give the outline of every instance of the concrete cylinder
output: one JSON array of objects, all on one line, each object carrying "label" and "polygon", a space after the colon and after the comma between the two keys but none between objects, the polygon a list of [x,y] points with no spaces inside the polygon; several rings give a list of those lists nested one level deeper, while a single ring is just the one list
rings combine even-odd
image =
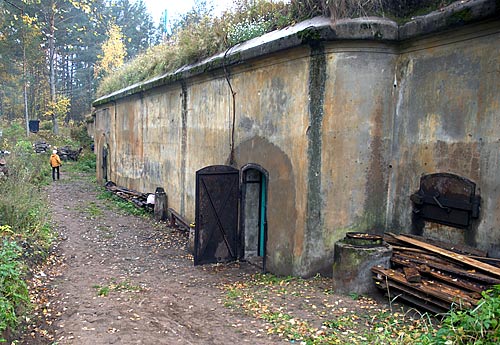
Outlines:
[{"label": "concrete cylinder", "polygon": [[390,267],[390,259],[392,255],[392,247],[384,242],[366,242],[366,240],[357,241],[350,238],[346,238],[335,243],[334,250],[333,279],[333,287],[334,291],[342,294],[348,294],[352,293],[361,294],[373,294],[378,293],[378,289],[373,281],[372,276],[371,267],[378,265],[385,267]]},{"label": "concrete cylinder", "polygon": [[167,196],[164,189],[160,187],[157,187],[155,193],[154,214],[154,216],[155,220],[160,221],[164,221],[168,219],[168,203]]},{"label": "concrete cylinder", "polygon": [[187,250],[190,254],[194,255],[194,251],[195,233],[195,227],[190,225],[189,234],[187,245]]}]

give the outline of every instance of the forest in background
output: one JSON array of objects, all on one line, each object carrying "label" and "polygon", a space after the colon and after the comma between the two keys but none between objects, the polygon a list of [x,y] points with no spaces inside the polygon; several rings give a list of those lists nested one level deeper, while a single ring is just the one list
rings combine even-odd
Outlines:
[{"label": "forest in background", "polygon": [[[47,154],[36,154],[33,149],[33,141],[43,139],[55,146],[85,147],[79,162],[65,162],[64,177],[77,180],[82,172],[93,175],[96,168],[96,157],[89,149],[91,141],[84,125],[72,126],[90,112],[97,88],[106,80],[119,79],[127,85],[156,73],[168,71],[170,60],[178,64],[193,62],[217,50],[316,15],[328,15],[334,18],[372,14],[388,16],[402,22],[448,4],[451,0],[307,0],[301,1],[235,0],[235,10],[215,18],[205,2],[198,1],[193,9],[175,21],[170,34],[162,37],[163,28],[155,27],[141,0],[136,3],[128,0],[0,0],[0,158],[6,158],[9,173],[0,175],[0,344],[24,334],[27,322],[47,313],[45,296],[37,294],[36,280],[42,264],[58,265],[56,247],[60,240],[51,220],[46,190],[50,180]],[[454,309],[439,317],[440,324],[429,323],[430,315],[424,314],[407,324],[402,324],[397,313],[384,313],[380,319],[371,319],[373,326],[362,343],[414,344],[499,344],[500,335],[500,285],[483,293],[478,306],[471,310]],[[278,332],[287,340],[304,335],[303,323],[291,323],[288,314],[263,312],[253,306],[255,294],[245,299],[250,284],[229,286],[226,299],[235,306],[235,301],[253,302],[237,307],[264,319],[271,325],[270,332]],[[317,332],[308,344],[341,343],[335,332],[352,330],[351,318],[324,321],[320,328],[334,330],[327,338]],[[291,278],[267,275],[256,282],[265,288],[265,301],[271,288],[264,282],[278,282],[280,300]],[[21,124],[26,114],[32,119],[41,119],[43,127],[37,135],[26,137]],[[60,136],[48,132],[57,130],[57,121],[63,121]],[[127,211],[135,206],[124,204]],[[212,41],[215,33],[220,40]],[[361,297],[351,293],[352,299]],[[37,332],[48,332],[40,327]],[[309,281],[299,280],[307,286]]]},{"label": "forest in background", "polygon": [[[155,26],[142,0],[135,1],[125,0],[86,0],[82,1],[68,0],[0,0],[0,120],[13,121],[19,119],[29,119],[52,120],[47,124],[58,134],[58,121],[71,122],[80,122],[91,110],[91,105],[100,78],[113,68],[159,42],[161,28]],[[118,47],[109,44],[110,38],[121,42],[122,46]],[[114,61],[120,57],[123,61]]]},{"label": "forest in background", "polygon": [[192,63],[242,42],[315,16],[329,16],[334,20],[341,18],[374,15],[404,20],[419,12],[427,12],[449,4],[452,0],[334,0],[234,0],[233,7],[215,16],[213,9],[214,0],[197,0],[190,11],[170,21],[168,34],[162,23],[155,25],[142,0],[0,0],[0,122],[25,122],[27,134],[29,120],[40,120],[43,129],[51,129],[55,135],[59,134],[59,124],[80,123],[92,111],[91,102],[98,97],[131,85],[174,70],[186,64]]}]

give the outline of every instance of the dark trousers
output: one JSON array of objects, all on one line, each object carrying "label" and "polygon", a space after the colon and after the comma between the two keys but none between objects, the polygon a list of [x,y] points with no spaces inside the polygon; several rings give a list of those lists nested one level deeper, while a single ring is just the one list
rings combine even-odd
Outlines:
[{"label": "dark trousers", "polygon": [[52,177],[55,182],[56,178],[56,174],[57,175],[57,179],[58,181],[60,177],[59,170],[59,166],[55,167],[52,167]]}]

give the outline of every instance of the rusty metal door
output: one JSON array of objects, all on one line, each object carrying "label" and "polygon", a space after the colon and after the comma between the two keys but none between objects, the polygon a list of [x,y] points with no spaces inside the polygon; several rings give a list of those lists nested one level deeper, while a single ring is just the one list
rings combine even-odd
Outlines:
[{"label": "rusty metal door", "polygon": [[203,168],[196,172],[196,190],[195,233],[194,264],[197,265],[210,263],[225,262],[236,260],[238,251],[238,212],[239,190],[239,170],[229,166],[216,165]]}]

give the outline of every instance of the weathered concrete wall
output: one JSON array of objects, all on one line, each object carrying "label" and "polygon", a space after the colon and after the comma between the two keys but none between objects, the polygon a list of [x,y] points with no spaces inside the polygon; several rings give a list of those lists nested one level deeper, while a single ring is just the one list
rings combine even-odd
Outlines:
[{"label": "weathered concrete wall", "polygon": [[294,260],[303,243],[302,233],[306,217],[307,171],[307,154],[308,100],[309,48],[301,47],[295,51],[271,56],[253,64],[249,69],[241,69],[232,76],[232,83],[236,93],[237,125],[236,162],[239,168],[248,163],[257,163],[269,172],[267,220],[268,218],[268,267],[274,271],[284,274],[296,274]]},{"label": "weathered concrete wall", "polygon": [[419,177],[423,174],[438,172],[449,172],[469,178],[476,183],[482,198],[481,217],[472,230],[450,229],[439,226],[428,228],[428,234],[455,242],[467,243],[489,251],[493,255],[500,255],[499,208],[500,204],[500,160],[500,43],[499,25],[491,23],[482,26],[412,42],[404,47],[396,65],[395,108],[394,141],[392,147],[391,158],[393,167],[388,199],[388,228],[392,230],[407,232],[411,227],[411,203],[407,196],[418,189]]},{"label": "weathered concrete wall", "polygon": [[392,117],[391,113],[394,63],[397,57],[393,46],[376,43],[352,44],[332,45],[327,56],[328,63],[325,101],[324,105],[325,113],[322,124],[320,165],[321,183],[318,195],[324,220],[316,233],[310,228],[306,237],[311,236],[307,243],[311,246],[307,258],[316,258],[319,263],[323,262],[318,254],[332,249],[335,242],[340,239],[349,231],[368,231],[381,234],[384,230],[386,195],[388,180],[387,174],[388,166],[386,152],[390,146]]},{"label": "weathered concrete wall", "polygon": [[[455,241],[471,243],[500,255],[500,219],[497,212],[500,201],[499,177],[500,115],[499,93],[500,45],[500,21],[492,20],[421,38],[410,36],[414,26],[405,29],[405,41],[398,41],[400,34],[395,23],[378,19],[345,21],[332,26],[326,19],[319,19],[290,30],[246,43],[229,54],[223,68],[219,56],[201,64],[110,95],[96,101],[96,143],[98,162],[102,162],[103,146],[109,146],[108,178],[120,185],[150,193],[160,186],[165,189],[171,206],[192,222],[195,210],[195,172],[208,165],[231,164],[233,99],[228,80],[234,91],[234,166],[240,168],[249,163],[258,164],[268,172],[268,217],[267,268],[274,273],[308,276],[318,272],[331,272],[334,244],[349,231],[412,232],[410,194],[417,190],[421,173],[452,172],[476,181],[483,199],[481,218],[470,233],[460,230],[452,236]],[[442,236],[452,230],[428,228]]]}]

